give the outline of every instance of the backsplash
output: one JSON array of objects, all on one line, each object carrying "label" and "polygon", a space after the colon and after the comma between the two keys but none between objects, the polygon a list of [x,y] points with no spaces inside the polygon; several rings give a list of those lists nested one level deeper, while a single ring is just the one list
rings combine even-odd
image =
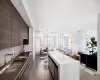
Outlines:
[{"label": "backsplash", "polygon": [[[0,51],[0,65],[4,64],[4,58],[5,54],[10,54],[14,53],[14,57],[18,55],[19,53],[23,51],[23,46],[21,45],[22,46],[18,46],[14,47],[1,50]],[[7,58],[7,62],[12,59],[10,58],[12,57],[7,57],[6,60]]]}]

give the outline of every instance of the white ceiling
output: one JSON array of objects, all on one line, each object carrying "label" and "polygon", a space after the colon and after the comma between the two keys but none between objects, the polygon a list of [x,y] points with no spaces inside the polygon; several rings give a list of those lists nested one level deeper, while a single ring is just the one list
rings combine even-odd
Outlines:
[{"label": "white ceiling", "polygon": [[50,32],[68,32],[72,31],[81,30],[97,29],[97,15],[100,11],[100,1],[98,0],[22,0],[27,4],[23,5],[28,7],[27,8],[29,12],[31,17],[30,20],[31,18],[31,23],[34,24],[35,27],[37,31],[46,31],[47,28]]}]

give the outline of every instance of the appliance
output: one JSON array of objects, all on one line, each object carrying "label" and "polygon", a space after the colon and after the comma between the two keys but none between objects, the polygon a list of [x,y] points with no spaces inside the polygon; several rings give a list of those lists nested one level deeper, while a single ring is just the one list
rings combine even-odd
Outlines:
[{"label": "appliance", "polygon": [[28,45],[29,44],[29,40],[27,39],[23,39],[23,45]]}]

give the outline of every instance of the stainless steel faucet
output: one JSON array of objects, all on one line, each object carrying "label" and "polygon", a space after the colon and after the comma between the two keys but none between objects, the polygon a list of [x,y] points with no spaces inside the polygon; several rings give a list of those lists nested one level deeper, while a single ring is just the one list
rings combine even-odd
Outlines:
[{"label": "stainless steel faucet", "polygon": [[11,61],[13,58],[13,54],[6,54],[4,57],[4,64],[6,64],[7,63],[6,58],[7,56],[11,56]]}]

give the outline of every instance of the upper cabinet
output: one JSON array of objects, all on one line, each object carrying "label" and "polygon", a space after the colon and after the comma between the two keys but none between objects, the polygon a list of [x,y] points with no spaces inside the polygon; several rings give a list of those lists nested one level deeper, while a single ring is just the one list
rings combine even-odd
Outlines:
[{"label": "upper cabinet", "polygon": [[23,44],[23,38],[28,39],[29,35],[29,28],[28,27],[18,12],[11,2],[10,0],[0,0],[0,49],[5,49],[6,48],[18,46]]},{"label": "upper cabinet", "polygon": [[20,44],[23,44],[23,39],[29,39],[29,28],[21,17],[20,18]]},{"label": "upper cabinet", "polygon": [[2,49],[6,48],[11,47],[11,6],[9,6],[9,4],[5,1],[7,0],[0,0],[0,49]]},{"label": "upper cabinet", "polygon": [[12,47],[15,46],[19,46],[20,44],[20,19],[19,14],[15,8],[13,6],[12,9]]}]

